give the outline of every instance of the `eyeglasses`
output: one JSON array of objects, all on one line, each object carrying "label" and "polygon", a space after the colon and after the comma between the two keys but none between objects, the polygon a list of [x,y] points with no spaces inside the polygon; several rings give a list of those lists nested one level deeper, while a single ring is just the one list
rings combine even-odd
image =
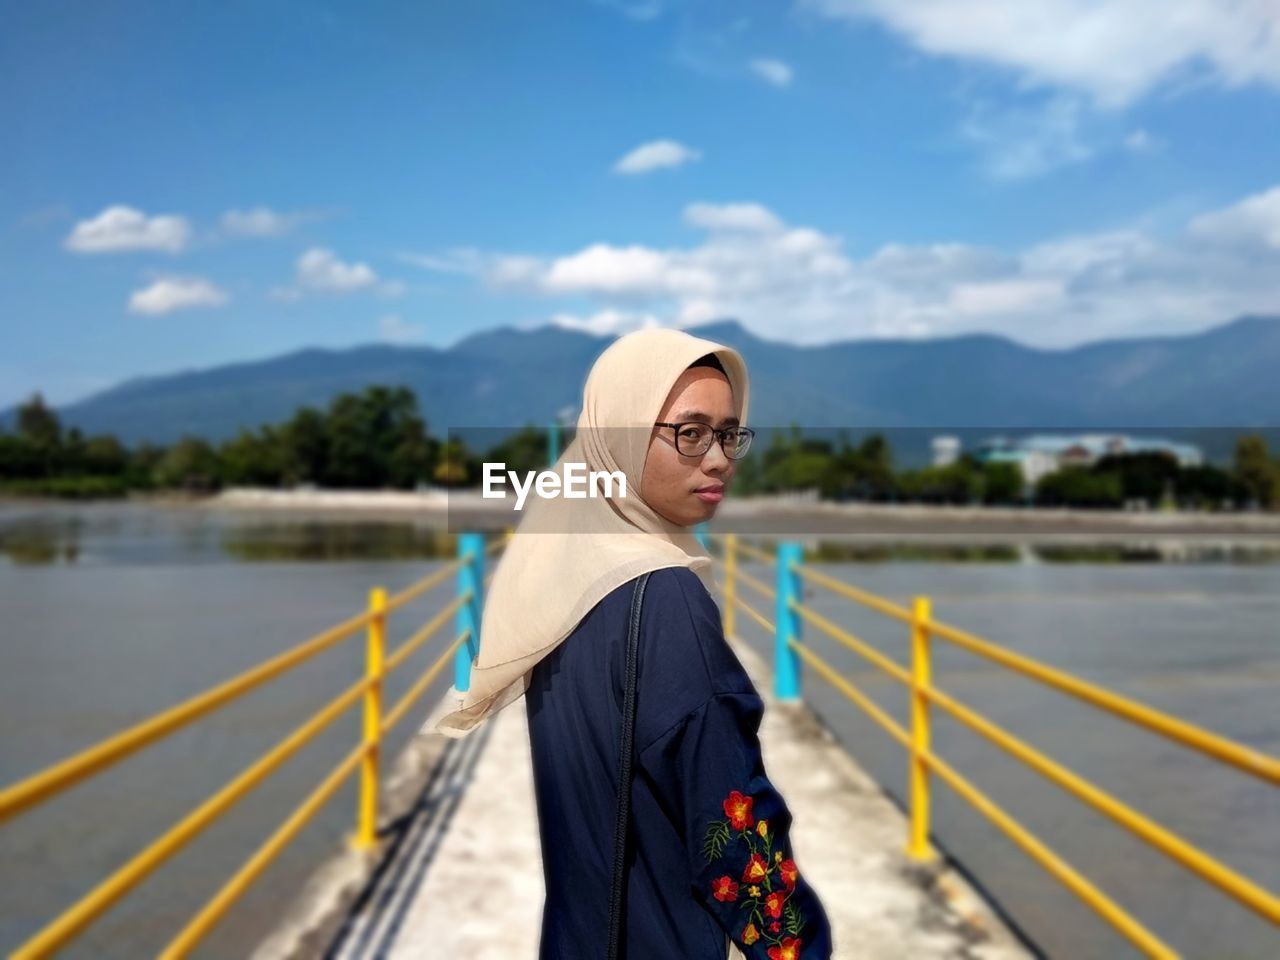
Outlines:
[{"label": "eyeglasses", "polygon": [[713,438],[719,440],[723,451],[728,458],[736,460],[744,456],[756,431],[749,428],[737,426],[721,429],[715,429],[709,424],[699,421],[685,421],[679,423],[655,422],[655,426],[674,428],[677,450],[681,455],[695,457],[704,455],[710,448]]}]

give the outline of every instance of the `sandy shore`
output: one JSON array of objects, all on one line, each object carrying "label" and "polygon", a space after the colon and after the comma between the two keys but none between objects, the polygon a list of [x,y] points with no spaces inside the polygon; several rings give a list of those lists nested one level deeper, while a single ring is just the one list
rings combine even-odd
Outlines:
[{"label": "sandy shore", "polygon": [[[818,535],[859,539],[946,542],[1019,542],[1023,541],[1098,542],[1161,540],[1234,543],[1280,546],[1280,513],[1210,513],[983,507],[823,502],[805,495],[732,498],[732,494],[721,506],[709,527],[715,533],[735,532],[750,535]],[[476,491],[279,490],[238,487],[191,503],[205,509],[299,514],[423,519],[450,530],[495,530],[518,523],[522,514],[514,510],[515,498],[485,499]]]}]

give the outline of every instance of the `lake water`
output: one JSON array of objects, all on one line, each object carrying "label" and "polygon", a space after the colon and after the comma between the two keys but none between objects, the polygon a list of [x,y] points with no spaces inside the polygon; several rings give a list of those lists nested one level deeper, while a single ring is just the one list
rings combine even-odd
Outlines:
[{"label": "lake water", "polygon": [[[10,784],[290,647],[364,608],[371,586],[403,589],[447,559],[453,542],[426,522],[311,521],[131,504],[0,508],[0,784]],[[927,592],[940,618],[1269,753],[1280,753],[1280,564],[1038,563],[1026,552],[1021,561],[990,563],[885,562],[829,564],[825,571],[901,602]],[[292,672],[0,827],[0,948],[8,952],[139,851],[361,675],[364,637],[359,633]],[[1280,891],[1280,790],[936,640],[937,685],[1264,886]],[[935,750],[1185,956],[1270,958],[1280,954],[1278,930],[936,710]],[[65,956],[132,958],[156,953],[359,738],[360,712],[357,705],[75,940]],[[937,836],[1037,944],[1054,957],[1136,956],[1128,944],[942,783],[934,799]],[[241,956],[270,929],[293,893],[354,827],[357,779],[352,778],[205,941],[196,956]],[[818,676],[808,673],[805,696],[861,763],[897,799],[905,795],[906,761],[900,747]],[[815,588],[805,602],[903,663],[908,656],[906,626]],[[804,639],[904,723],[907,697],[895,682],[807,625]],[[391,649],[453,596],[448,582],[391,617]],[[447,628],[388,679],[386,701],[393,703],[450,640]],[[385,756],[393,758],[452,680],[448,668],[389,739]],[[740,633],[765,653],[768,641],[749,619],[739,616]]]}]

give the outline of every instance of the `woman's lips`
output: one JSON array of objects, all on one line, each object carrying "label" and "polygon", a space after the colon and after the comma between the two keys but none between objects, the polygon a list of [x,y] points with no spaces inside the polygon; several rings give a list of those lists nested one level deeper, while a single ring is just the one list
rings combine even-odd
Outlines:
[{"label": "woman's lips", "polygon": [[716,488],[708,488],[695,491],[696,495],[705,502],[718,503],[723,499],[724,491],[722,487]]}]

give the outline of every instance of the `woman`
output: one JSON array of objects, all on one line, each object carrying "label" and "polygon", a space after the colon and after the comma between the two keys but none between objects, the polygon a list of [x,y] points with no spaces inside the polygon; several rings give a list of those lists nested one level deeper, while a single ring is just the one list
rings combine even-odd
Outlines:
[{"label": "woman", "polygon": [[734,349],[673,329],[643,329],[619,338],[598,357],[587,378],[577,433],[555,468],[571,462],[626,476],[626,492],[578,499],[533,499],[499,563],[484,610],[479,653],[467,692],[450,689],[458,704],[434,729],[459,737],[522,694],[526,697],[546,886],[539,960],[603,960],[607,951],[629,614],[636,578],[649,571],[642,604],[634,735],[634,767],[619,955],[633,960],[726,958],[730,939],[747,958],[806,960],[831,957],[831,934],[824,908],[794,862],[789,840],[790,811],[764,771],[757,734],[764,704],[723,634],[709,555],[688,528],[713,516],[751,436],[745,427],[749,392],[745,362]]}]

